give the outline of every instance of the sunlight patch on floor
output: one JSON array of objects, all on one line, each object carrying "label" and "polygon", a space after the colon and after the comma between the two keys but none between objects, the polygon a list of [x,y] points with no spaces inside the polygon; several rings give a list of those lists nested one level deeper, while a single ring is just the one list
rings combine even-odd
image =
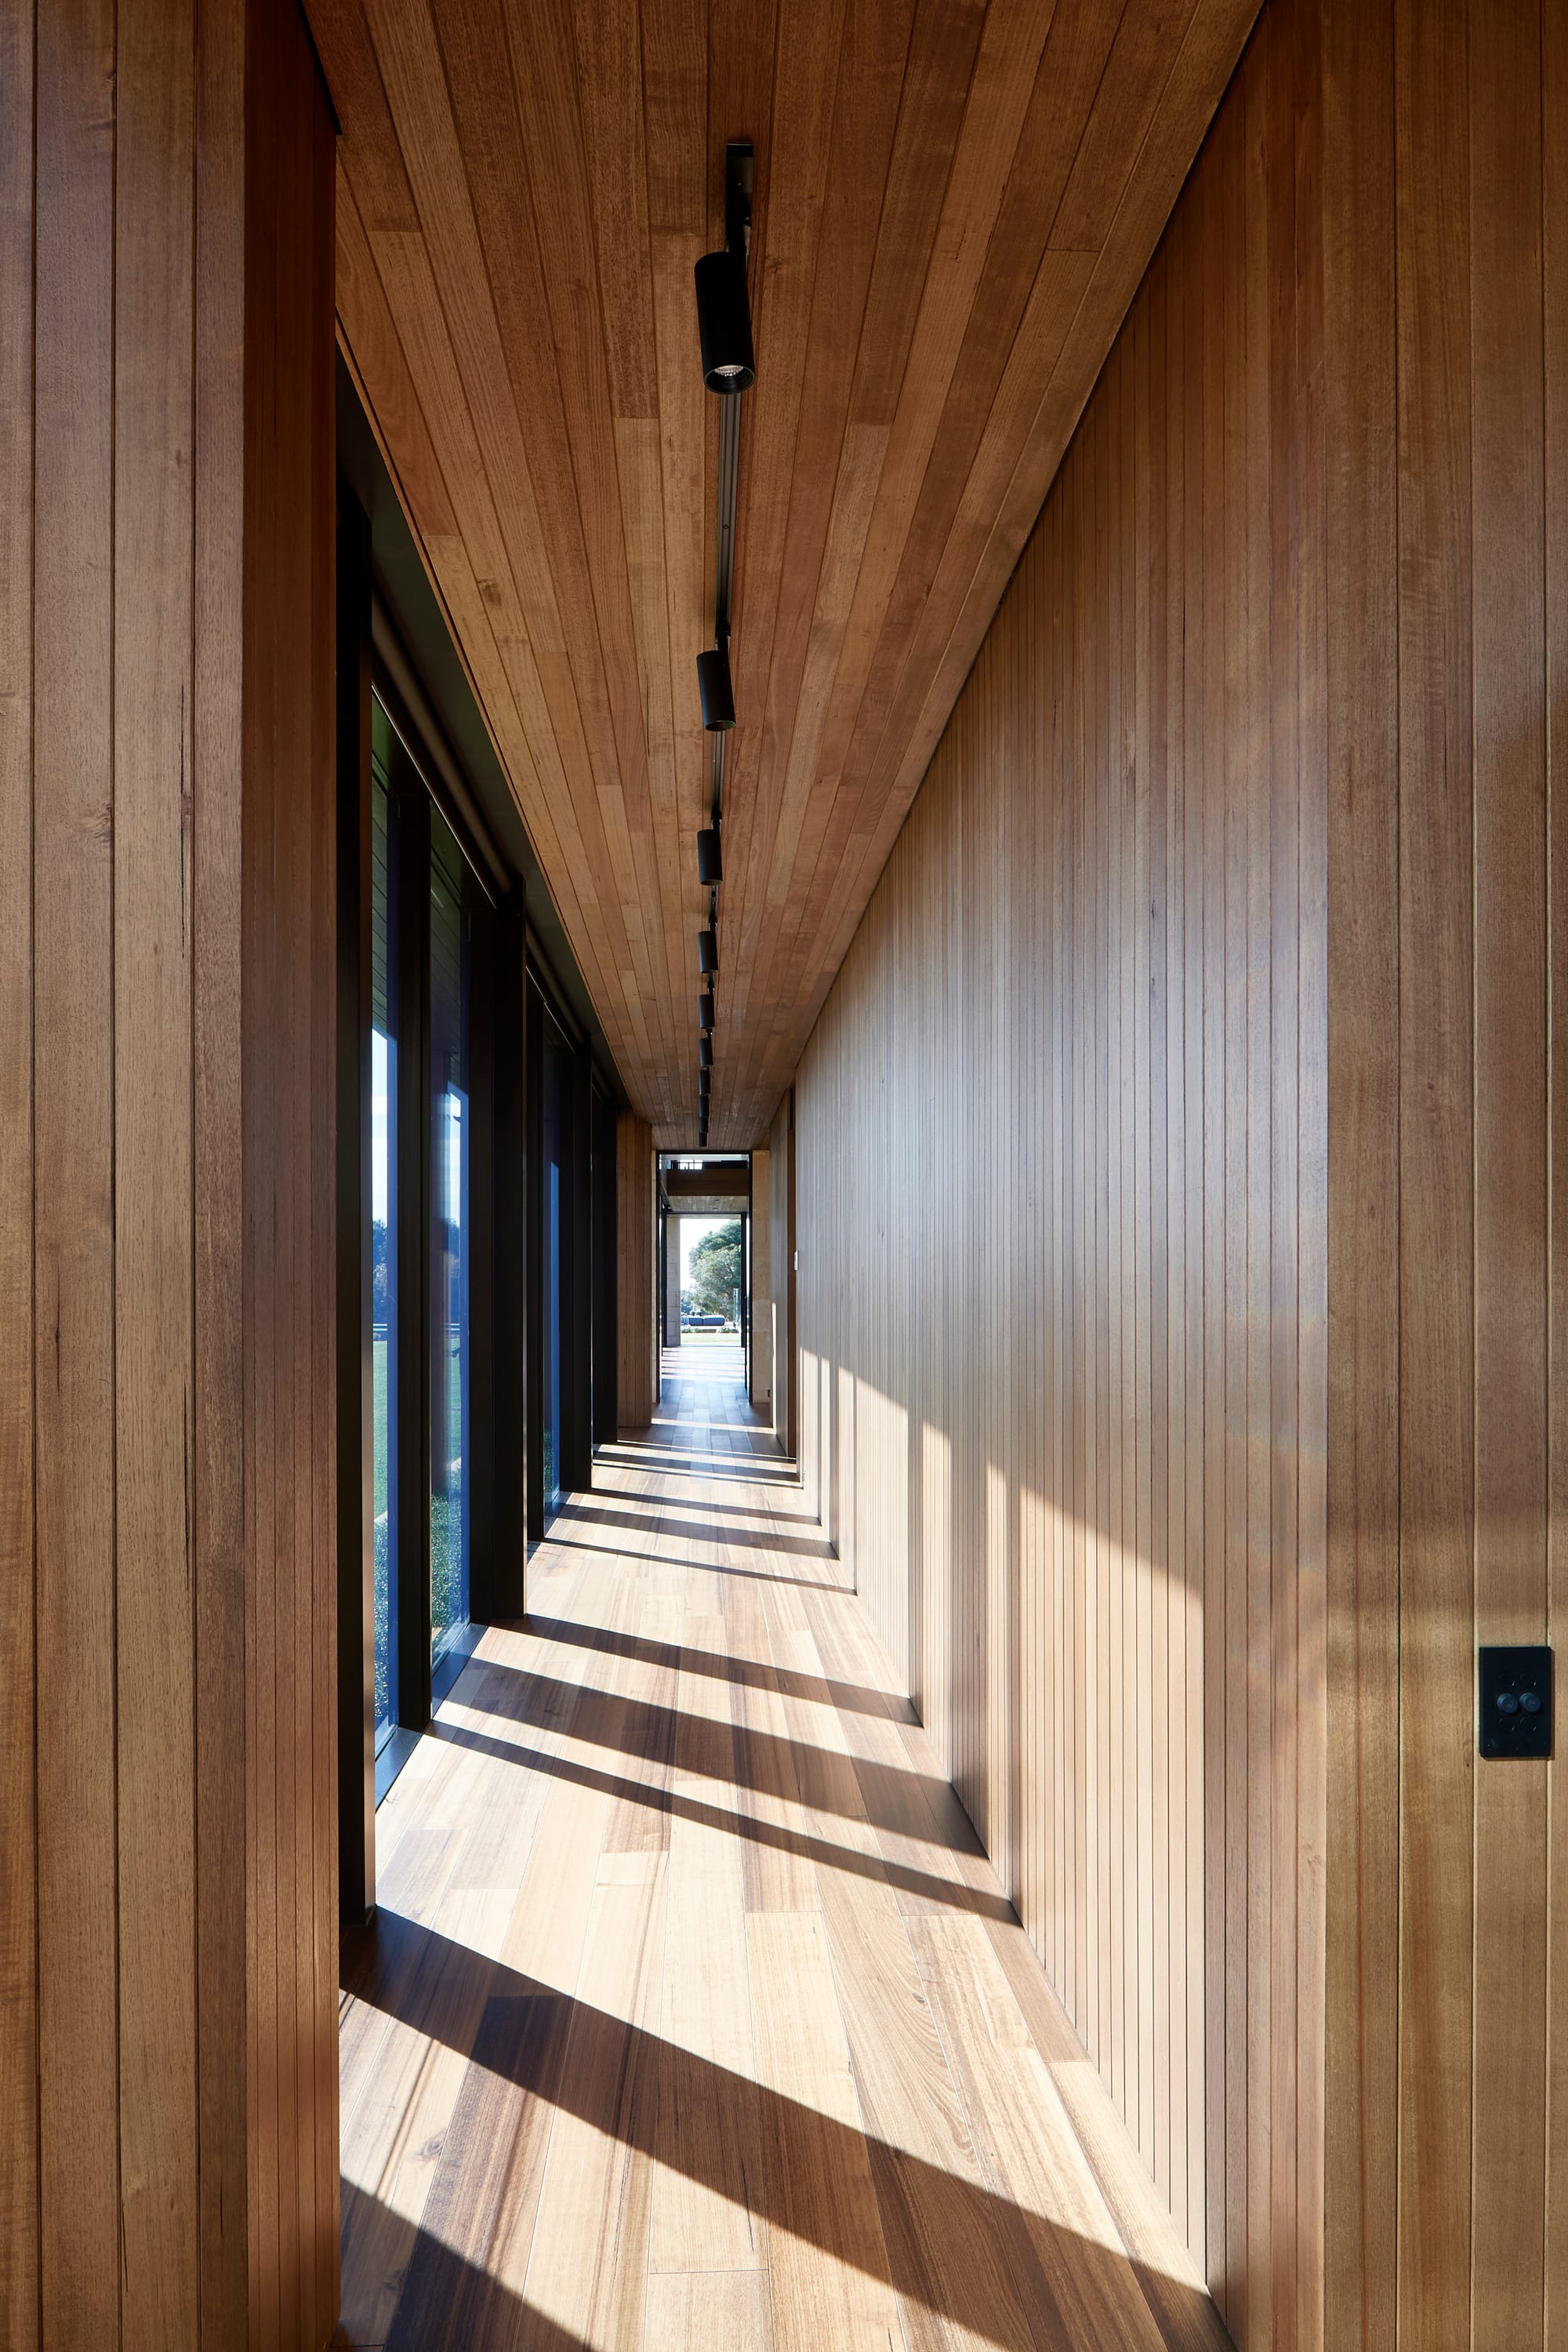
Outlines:
[{"label": "sunlight patch on floor", "polygon": [[[680,1365],[662,1429],[691,1433],[690,1451],[625,1442],[598,1459],[593,1493],[571,1499],[529,1561],[530,1619],[489,1630],[379,1814],[382,1916],[374,1932],[345,1941],[342,2065],[345,2341],[428,2351],[639,2347],[639,2352],[822,2352],[914,2341],[1005,2352],[1069,2341],[1073,2352],[1221,2352],[1209,2306],[878,1644],[792,1477],[738,1392]],[[1183,2324],[1164,2333],[1156,2281]]]}]

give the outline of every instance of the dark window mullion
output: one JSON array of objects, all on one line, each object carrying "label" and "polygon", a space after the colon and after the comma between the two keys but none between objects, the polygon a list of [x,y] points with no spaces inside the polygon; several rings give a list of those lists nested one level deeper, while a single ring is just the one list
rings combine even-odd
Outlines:
[{"label": "dark window mullion", "polygon": [[539,989],[531,977],[526,985],[524,1081],[526,1104],[527,1274],[527,1339],[529,1373],[526,1405],[527,1444],[526,1509],[528,1538],[536,1542],[544,1534],[543,1444],[546,1383],[544,1362],[545,1313],[544,1309],[546,1184],[544,1162],[543,1068],[546,1016]]}]

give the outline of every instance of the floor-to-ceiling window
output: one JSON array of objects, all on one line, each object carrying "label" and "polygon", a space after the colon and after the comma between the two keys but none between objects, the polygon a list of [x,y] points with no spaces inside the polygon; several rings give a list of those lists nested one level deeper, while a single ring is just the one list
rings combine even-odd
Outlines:
[{"label": "floor-to-ceiling window", "polygon": [[374,1717],[375,1751],[380,1756],[398,1722],[398,1579],[395,1571],[399,1540],[397,1472],[398,1439],[398,1000],[396,828],[388,778],[382,761],[374,761],[372,774],[370,926],[371,929],[370,1184],[372,1295]]},{"label": "floor-to-ceiling window", "polygon": [[430,1176],[430,1497],[429,1566],[432,1690],[437,1698],[466,1652],[464,1635],[468,1625],[472,1520],[471,1407],[472,1325],[470,1285],[471,1248],[472,1116],[469,1031],[474,908],[458,843],[438,809],[430,812],[429,1013],[431,1102]]},{"label": "floor-to-ceiling window", "polygon": [[474,874],[475,854],[433,796],[405,713],[395,722],[379,684],[372,696],[369,830],[368,1171],[363,1192],[370,1224],[371,1506],[374,1511],[374,1708],[377,1790],[384,1793],[416,1734],[449,1685],[472,1645],[472,1600],[483,1471],[493,1458],[494,1430],[473,1399],[476,1342],[494,1327],[485,1255],[474,1246],[487,1216],[493,1177],[489,1150],[489,1056],[476,1055],[476,973],[489,968],[476,943],[493,935],[494,902]]},{"label": "floor-to-ceiling window", "polygon": [[563,1333],[563,1310],[568,1231],[566,1223],[569,1158],[568,1130],[569,1046],[548,1013],[543,1019],[542,1128],[541,1203],[542,1218],[542,1402],[543,1502],[546,1519],[558,1508],[565,1484],[563,1464],[564,1433]]},{"label": "floor-to-ceiling window", "polygon": [[527,1187],[530,1306],[528,1437],[528,1526],[531,1538],[542,1536],[566,1495],[590,1486],[595,1445],[615,1432],[616,1109],[545,960],[531,941],[528,962],[529,1171]]},{"label": "floor-to-ceiling window", "polygon": [[[362,1917],[374,1906],[374,1811],[490,1619],[515,1618],[526,1607],[526,1548],[568,1488],[588,1484],[592,1438],[590,1289],[588,1103],[596,1082],[606,1112],[605,1181],[614,1177],[616,1101],[576,971],[528,856],[502,777],[485,779],[485,732],[430,630],[419,646],[384,600],[377,549],[405,595],[420,575],[384,480],[366,498],[340,478],[336,845],[337,1275],[339,1829],[345,1916]],[[353,425],[352,389],[340,375],[340,424]],[[606,1283],[615,1265],[613,1223],[602,1252]],[[548,1469],[548,1507],[540,1509],[541,1453]]]}]

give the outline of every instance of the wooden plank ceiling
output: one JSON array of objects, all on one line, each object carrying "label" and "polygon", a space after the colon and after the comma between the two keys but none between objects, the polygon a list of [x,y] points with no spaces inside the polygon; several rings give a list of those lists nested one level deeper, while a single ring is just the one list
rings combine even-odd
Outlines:
[{"label": "wooden plank ceiling", "polygon": [[754,141],[756,193],[750,271],[758,375],[742,410],[732,667],[739,723],[729,742],[711,1147],[745,1148],[762,1139],[1257,11],[1249,0],[306,0],[340,121],[339,301],[342,340],[627,1087],[662,1145],[696,1138],[699,888],[693,846],[710,789],[693,665],[712,627],[718,403],[700,384],[691,267],[721,236],[724,142]]}]

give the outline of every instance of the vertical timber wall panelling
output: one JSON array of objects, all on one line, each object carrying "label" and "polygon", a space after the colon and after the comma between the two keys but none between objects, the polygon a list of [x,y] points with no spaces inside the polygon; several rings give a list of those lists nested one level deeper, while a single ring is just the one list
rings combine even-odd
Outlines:
[{"label": "vertical timber wall panelling", "polygon": [[245,761],[241,1005],[247,1326],[246,1551],[250,1806],[247,2034],[254,2055],[248,2116],[251,2330],[262,2344],[311,2345],[336,2322],[338,2273],[335,1496],[333,1330],[321,1303],[332,1296],[335,1241],[333,1009],[335,1003],[333,462],[334,166],[332,125],[312,46],[297,5],[251,0],[247,26]]},{"label": "vertical timber wall panelling", "polygon": [[1552,1016],[1568,983],[1567,861],[1549,759],[1567,652],[1568,21],[1541,0],[1427,8],[1405,0],[1268,0],[798,1073],[802,1363],[814,1391],[805,1469],[1050,1973],[1244,2345],[1555,2344],[1568,2326],[1568,2065],[1550,2028],[1568,1935],[1559,1782],[1545,1765],[1475,1762],[1476,1646],[1554,1638],[1564,1612],[1563,1102]]},{"label": "vertical timber wall panelling", "polygon": [[[1469,925],[1454,886],[1468,865],[1451,822],[1401,875],[1403,761],[1424,756],[1423,735],[1393,690],[1406,644],[1418,676],[1435,660],[1468,676],[1468,641],[1425,649],[1415,607],[1399,620],[1397,510],[1450,509],[1457,484],[1426,475],[1399,485],[1395,444],[1394,8],[1336,11],[1327,48],[1325,278],[1331,367],[1325,391],[1330,514],[1328,750],[1331,1152],[1329,1166],[1329,1648],[1325,2029],[1327,2081],[1339,2087],[1324,2122],[1324,2336],[1331,2347],[1394,2344],[1400,2194],[1401,1937],[1426,1944],[1436,1924],[1430,1903],[1458,1916],[1463,1948],[1445,1931],[1433,1956],[1467,2033],[1470,1997],[1468,1865],[1431,1875],[1439,1851],[1463,1844],[1470,1774],[1468,1722],[1446,1749],[1449,1786],[1433,1780],[1427,1662],[1435,1633],[1445,1675],[1468,1688],[1469,1604],[1437,1612],[1443,1583],[1468,1585],[1469,1454],[1441,1390],[1402,1396],[1402,1349],[1445,1351],[1452,1389],[1468,1388],[1468,1243],[1455,1223],[1467,1189],[1426,1187],[1433,1219],[1411,1218],[1401,1202],[1401,1083],[1432,1081],[1418,1157],[1447,1181],[1468,1115],[1467,1052],[1451,1059],[1439,1041],[1468,1036]],[[1447,2326],[1467,2304],[1447,2266],[1468,2267],[1468,2126],[1464,2105],[1423,2060],[1411,2116],[1428,2180],[1405,2210],[1415,2257],[1447,2291]],[[1464,255],[1465,179],[1447,121],[1402,126],[1407,165],[1425,166],[1432,258],[1457,228]],[[1407,1853],[1427,1843],[1425,1902],[1402,1924],[1401,1754],[1427,1791]],[[1405,897],[1413,947],[1419,945],[1427,1013],[1399,1002]],[[1457,781],[1468,763],[1468,724],[1428,748]],[[1415,2343],[1442,2343],[1446,2320],[1419,2315],[1419,2290],[1405,2314]],[[1401,1251],[1425,1261],[1401,1340]],[[1426,1460],[1426,1492],[1401,1494],[1401,1454],[1410,1443]],[[1432,19],[1439,45],[1462,60],[1463,10]],[[1423,404],[1453,398],[1445,365],[1426,369]],[[1426,2244],[1430,2223],[1458,2200],[1461,2220],[1438,2224],[1450,2244]],[[1411,2014],[1405,2047],[1426,2040],[1430,2020]]]},{"label": "vertical timber wall panelling", "polygon": [[1310,2342],[1314,2320],[1296,2311],[1297,2197],[1321,2142],[1320,1831],[1321,1636],[1324,1142],[1324,545],[1318,12],[1278,0],[1266,10],[1107,366],[809,1047],[797,1079],[804,1474],[1075,2023],[1239,2341]]},{"label": "vertical timber wall panelling", "polygon": [[1554,1036],[1568,867],[1552,787],[1552,715],[1563,708],[1563,379],[1568,359],[1563,108],[1568,34],[1560,7],[1397,9],[1382,63],[1394,132],[1391,189],[1378,197],[1397,226],[1391,289],[1379,285],[1378,370],[1367,435],[1397,493],[1382,541],[1373,626],[1397,647],[1397,839],[1375,836],[1356,773],[1334,774],[1335,894],[1370,921],[1365,865],[1398,872],[1397,965],[1376,981],[1398,1004],[1398,1039],[1365,1074],[1398,1108],[1379,1159],[1397,1171],[1398,1249],[1362,1270],[1355,1301],[1398,1348],[1397,1470],[1380,1481],[1397,1508],[1398,1651],[1369,1640],[1366,1604],[1336,1548],[1334,1601],[1374,1685],[1397,1692],[1400,1740],[1361,1759],[1363,1832],[1398,1870],[1398,1944],[1362,1937],[1359,1969],[1376,1955],[1379,2031],[1361,2053],[1359,2163],[1369,2183],[1359,2224],[1374,2304],[1415,2341],[1439,2339],[1468,2305],[1474,2345],[1558,2343],[1568,2325],[1568,2096],[1559,2030],[1564,1890],[1556,1776],[1543,1766],[1475,1761],[1475,1645],[1562,1639],[1562,1507],[1552,1508],[1564,1444],[1562,1055]]},{"label": "vertical timber wall panelling", "polygon": [[618,1417],[622,1428],[645,1429],[652,1421],[658,1391],[657,1237],[652,1126],[633,1113],[622,1111],[616,1120],[617,1188],[616,1212],[618,1365]]},{"label": "vertical timber wall panelling", "polygon": [[331,120],[307,32],[292,0],[98,0],[84,10],[13,7],[0,28],[0,2340],[17,2352],[103,2345],[320,2347],[336,2319],[335,1560],[333,1258]]},{"label": "vertical timber wall panelling", "polygon": [[1302,1949],[1321,1933],[1297,1872],[1321,1835],[1308,1806],[1321,1767],[1301,1751],[1319,1680],[1323,1500],[1301,1465],[1323,1447],[1315,1369],[1321,1297],[1323,1103],[1302,1070],[1322,1061],[1323,509],[1316,200],[1321,117],[1314,12],[1289,0],[1266,10],[1084,417],[798,1074],[801,1360],[823,1400],[801,1435],[829,1525],[1055,1984],[1238,2341],[1296,2343],[1295,2183],[1320,2132],[1321,2021]]},{"label": "vertical timber wall panelling", "polygon": [[1557,1042],[1568,855],[1553,803],[1551,749],[1563,684],[1568,217],[1568,23],[1542,0],[1426,8],[1335,9],[1325,50],[1325,277],[1328,344],[1329,1400],[1325,2288],[1328,2343],[1557,2344],[1568,2325],[1568,2085],[1558,2032],[1566,1900],[1558,1775],[1544,1765],[1476,1761],[1476,1648],[1562,1636],[1564,1412],[1562,1050]]},{"label": "vertical timber wall panelling", "polygon": [[36,1962],[35,1532],[34,1457],[33,994],[32,767],[33,763],[34,27],[29,8],[0,12],[0,312],[8,323],[0,342],[0,2342],[30,2350],[37,2339],[39,2239],[37,2089],[39,2054]]}]

